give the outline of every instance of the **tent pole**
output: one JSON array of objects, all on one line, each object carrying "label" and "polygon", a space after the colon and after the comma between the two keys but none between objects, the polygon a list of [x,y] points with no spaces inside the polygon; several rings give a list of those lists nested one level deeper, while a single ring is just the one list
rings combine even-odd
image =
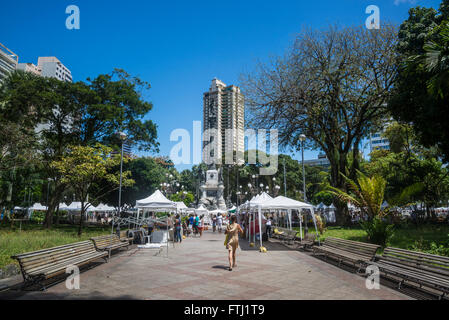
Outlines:
[{"label": "tent pole", "polygon": [[253,242],[255,245],[256,237],[256,214],[254,211],[253,227]]},{"label": "tent pole", "polygon": [[251,243],[251,215],[249,211],[248,213],[248,229],[247,234],[248,232],[248,238],[249,242],[247,243]]},{"label": "tent pole", "polygon": [[312,207],[311,210],[312,215],[315,228],[316,232],[319,245],[320,245],[320,236],[317,228],[316,219],[314,212],[314,210]]},{"label": "tent pole", "polygon": [[264,246],[263,245],[262,236],[262,212],[261,212],[262,210],[260,204],[258,208],[259,222],[259,231],[260,243],[260,247]]},{"label": "tent pole", "polygon": [[288,213],[289,229],[292,230],[292,210],[290,209],[289,208]]},{"label": "tent pole", "polygon": [[299,217],[300,227],[300,234],[301,242],[303,241],[302,228],[302,218],[303,220],[302,209],[300,215],[298,210]]}]

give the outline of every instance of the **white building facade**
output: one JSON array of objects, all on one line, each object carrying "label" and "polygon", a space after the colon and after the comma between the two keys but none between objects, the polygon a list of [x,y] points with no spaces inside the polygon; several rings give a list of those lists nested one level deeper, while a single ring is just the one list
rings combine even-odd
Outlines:
[{"label": "white building facade", "polygon": [[19,57],[9,49],[7,47],[0,43],[0,82],[8,76],[8,74],[16,69],[18,63]]},{"label": "white building facade", "polygon": [[61,81],[69,82],[73,81],[72,77],[71,72],[65,65],[63,65],[61,61],[55,57],[38,57],[38,63],[37,67],[42,77],[52,77],[57,79]]}]

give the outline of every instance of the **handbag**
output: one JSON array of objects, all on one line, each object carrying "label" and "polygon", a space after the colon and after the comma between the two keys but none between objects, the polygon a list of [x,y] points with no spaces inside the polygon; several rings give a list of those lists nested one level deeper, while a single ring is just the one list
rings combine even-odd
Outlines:
[{"label": "handbag", "polygon": [[225,243],[224,241],[224,246],[227,246],[229,238],[229,234],[226,234]]}]

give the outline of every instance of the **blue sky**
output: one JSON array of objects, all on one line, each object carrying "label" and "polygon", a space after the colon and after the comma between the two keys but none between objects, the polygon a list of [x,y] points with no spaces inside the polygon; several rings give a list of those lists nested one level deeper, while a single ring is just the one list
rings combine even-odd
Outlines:
[{"label": "blue sky", "polygon": [[[170,142],[170,134],[174,129],[183,128],[192,131],[192,121],[202,121],[202,93],[208,90],[211,81],[215,76],[228,84],[239,85],[239,77],[241,73],[252,69],[257,60],[281,54],[290,46],[295,35],[304,26],[319,28],[335,22],[344,25],[364,25],[367,15],[364,11],[368,5],[376,5],[380,8],[381,22],[386,20],[398,24],[407,18],[408,8],[418,5],[438,7],[440,1],[430,0],[363,0],[267,1],[263,0],[219,1],[164,1],[142,0],[116,1],[94,0],[62,0],[42,1],[16,0],[2,3],[0,14],[0,41],[18,55],[21,62],[37,63],[37,56],[56,56],[71,70],[75,82],[120,68],[151,83],[152,88],[144,97],[154,103],[154,109],[146,116],[157,123],[162,155],[168,155],[175,142]],[[66,15],[65,10],[68,5],[76,5],[80,8],[81,20],[81,30],[68,30],[65,26]],[[317,152],[307,151],[306,159],[316,158]],[[181,170],[187,166],[178,166]],[[299,154],[293,156],[299,159]]]}]

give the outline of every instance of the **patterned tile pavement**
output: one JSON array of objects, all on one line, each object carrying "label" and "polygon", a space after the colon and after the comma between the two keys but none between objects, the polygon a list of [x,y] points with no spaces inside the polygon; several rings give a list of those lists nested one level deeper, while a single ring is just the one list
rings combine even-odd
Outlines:
[{"label": "patterned tile pavement", "polygon": [[227,253],[223,244],[225,235],[206,231],[202,238],[188,238],[181,244],[171,245],[168,251],[164,250],[161,254],[156,256],[154,251],[134,248],[115,255],[109,263],[99,265],[80,274],[80,290],[68,290],[63,282],[51,287],[45,292],[9,293],[6,298],[24,299],[121,299],[158,300],[297,300],[305,299],[342,300],[349,299],[374,300],[381,299],[394,300],[411,298],[382,285],[381,290],[367,290],[364,278],[314,257],[307,253],[291,250],[278,243],[267,243],[268,253],[259,253],[257,248],[250,248],[247,241],[243,240],[237,254],[237,266],[232,272],[228,271]]}]

